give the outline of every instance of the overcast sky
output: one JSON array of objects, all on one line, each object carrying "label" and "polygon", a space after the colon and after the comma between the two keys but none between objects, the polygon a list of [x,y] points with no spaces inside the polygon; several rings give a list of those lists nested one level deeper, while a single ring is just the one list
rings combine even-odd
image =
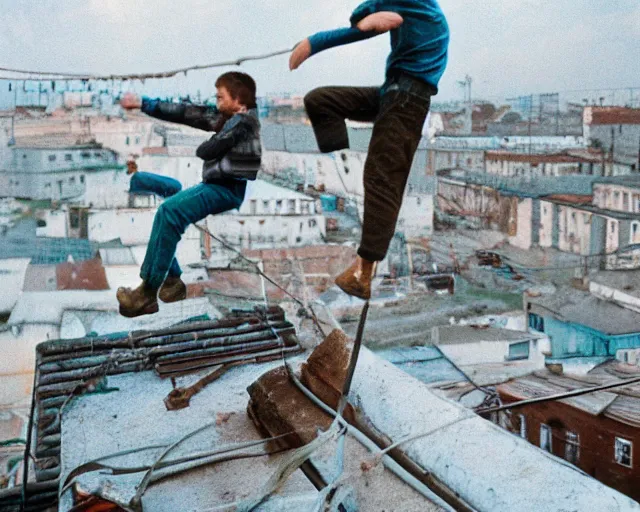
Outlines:
[{"label": "overcast sky", "polygon": [[[286,48],[314,32],[347,25],[350,13],[359,2],[352,0],[0,0],[0,67],[77,72],[114,73],[147,72],[213,62]],[[441,84],[440,100],[462,98],[462,93],[456,82],[468,74],[474,78],[473,95],[487,98],[535,92],[550,92],[558,90],[640,87],[640,0],[441,0],[451,28],[450,63]],[[375,39],[328,51],[314,57],[294,73],[288,72],[287,57],[279,57],[259,63],[248,63],[242,68],[256,77],[261,94],[283,91],[304,92],[321,84],[353,84],[372,85],[382,83],[389,42],[387,34]],[[163,87],[165,93],[205,90],[224,68],[169,81]]]}]

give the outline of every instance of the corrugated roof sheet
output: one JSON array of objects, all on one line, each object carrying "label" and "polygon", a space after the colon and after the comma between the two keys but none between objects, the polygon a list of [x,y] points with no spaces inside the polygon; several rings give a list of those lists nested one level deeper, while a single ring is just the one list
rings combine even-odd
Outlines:
[{"label": "corrugated roof sheet", "polygon": [[[301,350],[292,324],[287,322],[283,310],[277,307],[268,309],[258,308],[252,311],[235,311],[220,321],[188,323],[159,331],[139,331],[78,339],[43,342],[36,348],[36,373],[34,446],[36,479],[40,483],[28,493],[32,503],[38,502],[43,509],[57,505],[61,472],[61,409],[72,395],[85,393],[90,382],[99,382],[102,377],[153,370],[164,376],[181,375],[187,367],[200,369],[227,363],[235,364],[267,361],[280,358],[283,353],[297,352]],[[8,495],[5,503],[0,493],[0,510],[10,510],[14,500]]]},{"label": "corrugated roof sheet", "polygon": [[565,153],[531,154],[525,153],[519,153],[503,151],[487,151],[485,154],[485,161],[505,161],[531,163],[533,164],[548,163],[552,164],[559,163],[587,163],[600,162],[601,158],[594,156],[593,157],[572,155]]},{"label": "corrugated roof sheet", "polygon": [[[585,376],[568,376],[556,375],[548,371],[541,371],[534,374],[499,385],[498,390],[509,395],[522,400],[533,398],[544,397],[568,391],[588,388],[604,384],[611,384],[640,376],[640,367],[632,366],[615,361],[611,361],[597,367]],[[598,391],[590,394],[559,400],[561,402],[596,416],[603,414],[607,417],[620,422],[634,426],[640,427],[640,384],[634,384],[629,386],[614,388],[607,391]]]}]

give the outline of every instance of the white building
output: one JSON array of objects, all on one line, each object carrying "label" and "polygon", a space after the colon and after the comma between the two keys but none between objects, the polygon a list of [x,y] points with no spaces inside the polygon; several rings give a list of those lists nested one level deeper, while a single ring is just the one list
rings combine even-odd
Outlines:
[{"label": "white building", "polygon": [[8,168],[0,169],[0,195],[4,197],[14,197],[38,200],[62,200],[78,197],[85,192],[89,175],[107,171],[111,174],[120,167],[117,162],[117,156],[113,151],[104,149],[98,144],[47,146],[45,139],[41,139],[42,145],[19,145],[12,149],[12,159]]},{"label": "white building", "polygon": [[[258,249],[295,247],[322,244],[326,233],[325,218],[317,209],[315,199],[310,196],[273,185],[262,180],[248,182],[245,199],[240,209],[226,214],[209,216],[206,220],[207,228],[215,235],[220,236],[237,248]],[[217,244],[212,241],[214,248]]]},{"label": "white building", "polygon": [[0,288],[3,292],[0,295],[0,314],[6,314],[11,312],[17,301],[22,291],[26,271],[31,258],[13,258],[0,260]]},{"label": "white building", "polygon": [[441,136],[429,141],[427,161],[427,172],[432,175],[436,175],[441,170],[458,168],[471,171],[485,171],[485,153],[499,150],[520,153],[534,152],[543,154],[573,149],[580,149],[586,147],[583,137],[544,137],[540,136],[528,137],[517,136],[501,137],[465,136]]},{"label": "white building", "polygon": [[508,177],[526,177],[530,178],[546,176],[592,175],[601,173],[597,170],[601,160],[595,157],[590,158],[563,153],[549,154],[536,154],[516,153],[505,151],[488,151],[485,155],[485,171],[490,174]]}]

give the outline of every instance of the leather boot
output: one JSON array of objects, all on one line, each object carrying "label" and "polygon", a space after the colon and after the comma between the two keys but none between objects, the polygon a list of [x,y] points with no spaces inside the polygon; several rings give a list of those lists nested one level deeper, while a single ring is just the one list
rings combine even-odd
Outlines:
[{"label": "leather boot", "polygon": [[159,299],[165,303],[170,303],[185,300],[187,296],[187,288],[185,283],[178,277],[168,276],[165,280],[159,291]]},{"label": "leather boot", "polygon": [[157,290],[151,289],[144,281],[135,289],[120,287],[117,292],[117,298],[120,305],[119,310],[121,315],[129,318],[156,313],[159,309],[157,299]]},{"label": "leather boot", "polygon": [[371,296],[371,282],[375,274],[376,262],[372,262],[357,256],[356,261],[345,271],[336,278],[335,283],[346,293],[361,299],[369,300]]}]

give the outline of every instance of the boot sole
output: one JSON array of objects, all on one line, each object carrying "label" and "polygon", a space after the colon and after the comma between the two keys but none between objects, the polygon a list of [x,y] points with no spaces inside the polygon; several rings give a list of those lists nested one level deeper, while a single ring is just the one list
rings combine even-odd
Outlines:
[{"label": "boot sole", "polygon": [[342,291],[348,295],[364,300],[370,300],[371,294],[365,295],[367,294],[359,293],[344,287],[337,281],[335,281],[335,283]]},{"label": "boot sole", "polygon": [[174,297],[168,297],[164,298],[160,295],[159,294],[159,299],[164,303],[172,303],[181,301],[186,300],[187,296],[187,295],[186,291],[184,293]]},{"label": "boot sole", "polygon": [[130,318],[157,313],[159,309],[157,302],[144,307],[140,310],[134,310],[125,308],[122,306],[119,307],[119,314],[125,317]]}]

